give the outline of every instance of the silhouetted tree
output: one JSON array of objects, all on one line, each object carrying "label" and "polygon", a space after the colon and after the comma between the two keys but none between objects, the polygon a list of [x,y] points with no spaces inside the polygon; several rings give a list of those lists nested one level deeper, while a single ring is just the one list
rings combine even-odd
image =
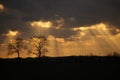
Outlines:
[{"label": "silhouetted tree", "polygon": [[116,52],[111,53],[107,54],[107,56],[120,56],[120,53]]},{"label": "silhouetted tree", "polygon": [[113,55],[114,56],[120,56],[120,54],[118,52],[114,52]]},{"label": "silhouetted tree", "polygon": [[19,59],[20,57],[20,53],[23,47],[24,43],[22,38],[16,38],[16,39],[8,44],[8,55],[15,53],[17,53]]},{"label": "silhouetted tree", "polygon": [[29,52],[34,54],[38,56],[39,58],[45,55],[44,54],[44,53],[49,51],[48,50],[46,47],[48,45],[47,42],[47,38],[44,36],[36,36],[32,37],[29,41],[29,46],[30,44],[29,49],[30,47]]}]

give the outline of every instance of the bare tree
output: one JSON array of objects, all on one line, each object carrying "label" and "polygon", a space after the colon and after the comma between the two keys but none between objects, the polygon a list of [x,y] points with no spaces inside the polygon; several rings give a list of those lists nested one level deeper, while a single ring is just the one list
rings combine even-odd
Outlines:
[{"label": "bare tree", "polygon": [[47,42],[47,38],[44,36],[36,36],[32,37],[29,41],[29,46],[30,44],[29,49],[30,47],[29,52],[34,54],[38,56],[39,58],[45,55],[45,52],[48,52],[48,49],[45,47],[48,45]]},{"label": "bare tree", "polygon": [[8,55],[15,53],[17,53],[18,57],[19,59],[20,57],[20,53],[23,47],[23,45],[24,43],[22,38],[16,38],[15,40],[8,44]]}]

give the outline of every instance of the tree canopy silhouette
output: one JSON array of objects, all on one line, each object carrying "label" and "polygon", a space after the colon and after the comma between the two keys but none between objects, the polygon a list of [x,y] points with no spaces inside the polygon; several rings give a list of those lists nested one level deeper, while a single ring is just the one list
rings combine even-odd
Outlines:
[{"label": "tree canopy silhouette", "polygon": [[25,47],[22,46],[24,46],[24,42],[22,38],[16,38],[16,39],[11,41],[8,45],[8,55],[10,55],[14,53],[17,53],[18,57],[19,59],[20,57],[21,50]]},{"label": "tree canopy silhouette", "polygon": [[45,55],[45,52],[48,52],[48,49],[45,47],[49,44],[47,42],[47,38],[44,36],[36,36],[32,37],[29,41],[29,53],[32,53],[38,56],[39,58]]},{"label": "tree canopy silhouette", "polygon": [[11,40],[11,41],[8,45],[8,55],[10,55],[14,53],[17,53],[18,57],[19,59],[20,57],[21,52],[22,54],[22,50],[27,50],[28,54],[34,54],[38,56],[39,58],[45,55],[46,52],[48,52],[47,45],[48,45],[48,41],[46,37],[44,36],[34,36],[31,38],[27,39],[17,38],[13,40]]}]

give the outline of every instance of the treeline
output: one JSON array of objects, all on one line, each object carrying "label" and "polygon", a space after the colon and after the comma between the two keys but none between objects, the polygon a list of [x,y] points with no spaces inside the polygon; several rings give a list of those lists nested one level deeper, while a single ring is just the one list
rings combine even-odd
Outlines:
[{"label": "treeline", "polygon": [[[103,56],[111,56],[109,57],[113,56],[112,57],[118,56],[119,58],[120,54],[120,53],[115,51],[116,52],[107,53]],[[100,55],[96,55],[93,53],[89,53],[89,55],[84,55],[87,56],[98,56]]]}]

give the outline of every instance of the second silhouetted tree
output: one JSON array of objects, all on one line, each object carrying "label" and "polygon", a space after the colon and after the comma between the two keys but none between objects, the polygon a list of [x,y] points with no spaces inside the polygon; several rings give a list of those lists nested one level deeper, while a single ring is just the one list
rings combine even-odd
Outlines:
[{"label": "second silhouetted tree", "polygon": [[46,47],[48,45],[47,42],[47,38],[44,36],[36,36],[32,37],[29,41],[29,45],[31,45],[28,47],[32,49],[29,49],[29,52],[34,54],[37,55],[39,58],[45,55],[43,54],[46,52],[48,52],[48,51]]}]

